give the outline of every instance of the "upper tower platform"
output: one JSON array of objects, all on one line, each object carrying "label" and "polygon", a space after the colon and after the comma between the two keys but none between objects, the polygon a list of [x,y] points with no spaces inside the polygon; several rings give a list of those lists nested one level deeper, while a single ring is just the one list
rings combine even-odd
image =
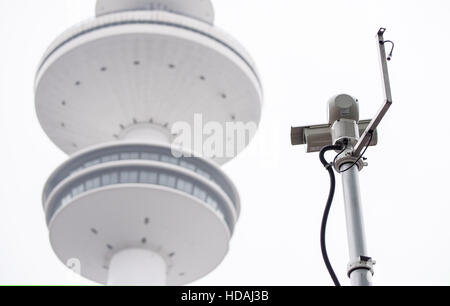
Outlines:
[{"label": "upper tower platform", "polygon": [[[259,124],[262,106],[262,90],[256,68],[250,56],[238,42],[213,25],[213,10],[210,1],[202,0],[99,0],[97,4],[97,17],[72,27],[53,42],[42,59],[36,78],[36,110],[42,127],[53,142],[66,153],[71,154],[82,149],[103,143],[120,140],[125,133],[137,126],[157,126],[168,134],[177,135],[172,129],[175,124],[181,122],[195,128],[195,114],[202,114],[202,124],[213,122],[225,127],[227,123],[239,122]],[[251,141],[251,134],[244,145],[236,145],[234,156],[224,156],[223,152],[213,152],[209,157],[221,165],[231,159]],[[223,137],[226,148],[228,137]],[[204,135],[204,143],[210,135]]]}]

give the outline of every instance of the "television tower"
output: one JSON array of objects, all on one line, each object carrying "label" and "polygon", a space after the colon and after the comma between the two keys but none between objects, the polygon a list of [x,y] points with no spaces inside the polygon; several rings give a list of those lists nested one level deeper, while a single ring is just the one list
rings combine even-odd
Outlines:
[{"label": "television tower", "polygon": [[53,143],[71,157],[49,177],[43,192],[43,204],[53,250],[63,263],[79,261],[81,275],[97,283],[115,285],[182,285],[198,280],[213,270],[225,257],[240,211],[240,202],[237,189],[219,167],[231,159],[250,142],[251,134],[243,146],[233,147],[234,156],[224,155],[219,146],[208,156],[185,145],[174,146],[178,135],[174,128],[179,121],[195,127],[195,117],[201,115],[203,122],[214,122],[224,127],[230,122],[259,123],[262,109],[262,88],[254,63],[242,46],[229,36],[214,26],[214,12],[211,0],[97,0],[96,17],[71,28],[56,39],[45,53],[37,72],[35,84],[35,104],[40,124]]}]

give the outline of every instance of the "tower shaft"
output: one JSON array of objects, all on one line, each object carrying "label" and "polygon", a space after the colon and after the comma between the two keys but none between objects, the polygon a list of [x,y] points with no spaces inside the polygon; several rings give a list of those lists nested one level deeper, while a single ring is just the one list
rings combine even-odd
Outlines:
[{"label": "tower shaft", "polygon": [[110,263],[108,278],[108,285],[113,286],[165,286],[167,283],[167,265],[163,258],[158,254],[146,249],[126,249],[114,255]]}]

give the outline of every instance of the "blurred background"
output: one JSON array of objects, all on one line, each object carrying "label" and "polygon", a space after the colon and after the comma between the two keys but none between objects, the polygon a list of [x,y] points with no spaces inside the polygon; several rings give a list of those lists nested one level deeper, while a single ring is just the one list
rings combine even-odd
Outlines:
[{"label": "blurred background", "polygon": [[[240,41],[256,61],[264,85],[265,107],[262,122],[256,138],[245,152],[225,166],[225,170],[236,184],[241,194],[242,212],[228,255],[217,270],[194,285],[332,285],[322,260],[319,241],[320,224],[329,186],[328,176],[315,154],[305,154],[305,147],[290,147],[290,126],[325,123],[327,100],[337,93],[348,93],[360,99],[361,119],[372,119],[382,102],[381,82],[375,40],[375,35],[380,27],[387,27],[385,38],[394,40],[396,46],[390,68],[395,103],[379,129],[379,145],[367,151],[369,165],[361,174],[361,186],[370,255],[377,261],[374,283],[380,285],[450,285],[450,202],[448,190],[450,165],[444,153],[449,151],[450,23],[450,2],[446,0],[407,1],[367,0],[213,0],[216,13],[216,25]],[[18,1],[0,0],[0,129],[2,138],[0,156],[0,284],[33,285],[73,285],[92,284],[67,270],[51,250],[41,202],[42,188],[50,173],[68,158],[47,137],[39,126],[34,107],[34,78],[38,63],[46,48],[62,31],[94,15],[95,0],[26,0]],[[342,282],[347,283],[346,271],[348,255],[341,184],[338,178],[338,187],[328,226],[328,252],[334,267]]]}]

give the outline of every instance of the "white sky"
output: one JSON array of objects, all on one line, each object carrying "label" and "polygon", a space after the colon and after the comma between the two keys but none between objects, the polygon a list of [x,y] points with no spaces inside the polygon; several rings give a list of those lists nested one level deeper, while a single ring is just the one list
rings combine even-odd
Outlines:
[{"label": "white sky", "polygon": [[[395,104],[381,125],[379,146],[368,150],[369,166],[360,174],[370,255],[377,260],[375,283],[382,285],[450,285],[450,201],[448,192],[450,164],[443,153],[449,151],[448,132],[450,69],[450,2],[446,0],[407,1],[263,0],[215,0],[216,24],[239,40],[251,53],[259,68],[265,91],[265,106],[262,123],[255,142],[240,156],[225,166],[225,170],[235,182],[241,194],[242,212],[228,256],[218,269],[195,284],[202,285],[313,285],[332,284],[322,261],[319,244],[320,222],[329,187],[328,176],[315,154],[306,154],[303,147],[290,147],[290,125],[326,123],[326,102],[331,95],[346,92],[360,99],[361,119],[371,119],[381,105],[382,95],[376,47],[374,37],[380,26],[388,27],[386,38],[396,41],[394,58],[390,65]],[[44,134],[35,115],[33,85],[37,64],[48,45],[62,31],[94,14],[95,0],[0,0],[0,130],[3,138],[0,155],[0,284],[92,284],[66,271],[51,249],[41,203],[43,184],[52,171],[68,158]],[[338,188],[328,227],[328,247],[331,260],[342,282],[347,283],[346,272],[348,256],[341,186],[338,179]]]}]

